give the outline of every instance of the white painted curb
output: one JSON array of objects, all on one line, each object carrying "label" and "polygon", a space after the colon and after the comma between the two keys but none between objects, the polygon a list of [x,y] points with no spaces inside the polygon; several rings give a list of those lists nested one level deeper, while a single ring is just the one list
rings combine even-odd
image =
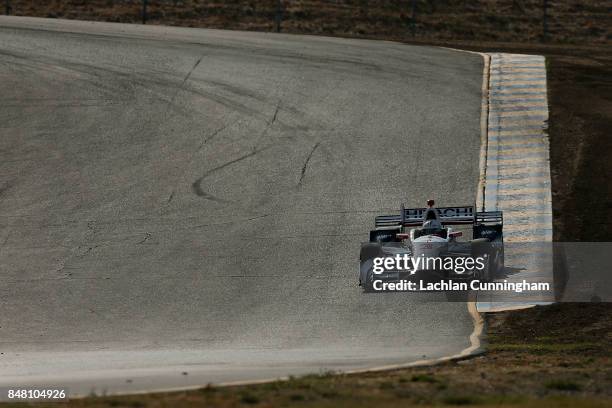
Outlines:
[{"label": "white painted curb", "polygon": [[[504,241],[506,245],[506,265],[520,271],[504,278],[509,282],[520,282],[524,279],[553,284],[551,265],[552,252],[543,251],[528,257],[517,249],[522,245],[526,246],[536,243],[552,243],[552,214],[549,151],[549,143],[546,131],[548,126],[548,106],[545,57],[536,55],[493,53],[488,55],[490,59],[486,101],[487,121],[482,125],[486,135],[482,144],[481,159],[478,208],[488,210],[500,210],[504,212]],[[547,303],[546,294],[526,293],[511,302],[499,302],[499,294],[486,292],[478,295],[477,307],[480,312],[509,310]]]}]

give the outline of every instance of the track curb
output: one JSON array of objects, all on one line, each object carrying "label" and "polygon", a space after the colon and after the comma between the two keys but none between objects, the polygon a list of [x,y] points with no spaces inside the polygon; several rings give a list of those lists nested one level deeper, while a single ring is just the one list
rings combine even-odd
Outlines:
[{"label": "track curb", "polygon": [[[539,243],[552,243],[552,203],[549,144],[547,132],[548,121],[547,75],[545,57],[539,55],[491,53],[482,55],[488,62],[487,120],[480,122],[485,136],[481,148],[481,178],[479,182],[479,199],[476,206],[482,210],[504,210],[504,241],[515,246]],[[526,298],[503,302],[495,293],[479,294],[477,305],[480,312],[494,312],[532,307],[536,305],[550,303],[540,297]],[[547,262],[546,254],[529,259],[514,257],[510,254],[510,262],[513,267],[523,271],[503,279],[510,281],[519,281],[536,276],[539,281],[552,281],[552,277],[542,265]],[[526,64],[533,68],[527,73],[523,72],[522,67]],[[521,208],[517,211],[517,202]]]}]

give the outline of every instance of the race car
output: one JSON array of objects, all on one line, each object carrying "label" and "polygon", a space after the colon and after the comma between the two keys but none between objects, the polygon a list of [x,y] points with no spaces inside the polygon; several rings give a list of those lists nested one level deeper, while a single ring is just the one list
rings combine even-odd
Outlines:
[{"label": "race car", "polygon": [[[372,290],[375,281],[385,281],[398,282],[404,279],[427,279],[478,280],[487,281],[500,274],[504,270],[503,215],[501,211],[475,211],[474,206],[445,207],[436,208],[434,200],[428,200],[426,208],[406,208],[402,205],[399,214],[378,216],[375,219],[375,228],[370,231],[369,242],[362,244],[360,255],[360,267],[359,284],[366,291]],[[396,260],[411,260],[402,268],[378,268],[387,257]],[[467,241],[458,240],[464,232],[454,230],[451,225],[467,225],[472,227],[472,239]],[[469,258],[481,263],[465,266],[464,261]]]}]

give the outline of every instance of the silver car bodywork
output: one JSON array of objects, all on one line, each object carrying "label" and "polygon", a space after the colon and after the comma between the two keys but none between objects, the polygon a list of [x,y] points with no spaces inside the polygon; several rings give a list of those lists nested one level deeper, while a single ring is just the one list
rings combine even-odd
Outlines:
[{"label": "silver car bodywork", "polygon": [[[471,279],[490,280],[503,269],[503,217],[501,211],[478,212],[471,206],[435,208],[431,199],[427,208],[401,208],[398,215],[376,216],[375,229],[370,232],[370,242],[361,245],[359,283],[366,291],[372,289],[373,280],[398,281],[405,278],[418,279]],[[427,267],[413,267],[410,271],[402,270],[387,270],[374,276],[373,267],[375,258],[405,256],[413,257],[448,258],[469,256],[486,258],[486,267],[482,270],[473,270],[459,274]],[[456,231],[449,225],[469,225],[472,230],[472,239],[467,241],[458,241],[462,235],[462,231]]]}]

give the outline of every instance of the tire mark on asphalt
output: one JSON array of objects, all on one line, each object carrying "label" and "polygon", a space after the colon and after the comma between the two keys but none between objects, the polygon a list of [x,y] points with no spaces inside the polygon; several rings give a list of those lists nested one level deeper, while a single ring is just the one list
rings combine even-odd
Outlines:
[{"label": "tire mark on asphalt", "polygon": [[305,176],[308,166],[309,163],[315,151],[318,147],[320,144],[320,142],[317,142],[313,147],[310,152],[305,161],[302,167],[300,177],[297,186],[300,187]]},{"label": "tire mark on asphalt", "polygon": [[146,231],[145,236],[142,240],[138,242],[138,244],[142,244],[146,242],[152,235],[151,233],[147,232]]},{"label": "tire mark on asphalt", "polygon": [[[219,134],[230,126],[240,121],[238,119],[237,121],[224,125],[220,127],[207,137],[203,137],[197,149],[195,149],[190,160],[191,163],[196,154],[202,150],[206,144],[213,140]],[[177,190],[173,189],[170,194],[166,202],[166,206],[168,206],[174,198],[176,191]],[[215,201],[219,201],[217,198],[208,194],[209,198],[213,199]],[[181,178],[183,178],[186,172],[186,170],[182,172]],[[200,189],[197,191],[202,191],[206,197],[206,194]],[[195,193],[199,195],[201,194]]]},{"label": "tire mark on asphalt", "polygon": [[201,184],[204,179],[208,177],[214,173],[234,164],[240,162],[249,158],[271,147],[272,146],[268,146],[260,149],[257,149],[250,152],[237,158],[227,162],[208,171],[203,175],[192,183],[192,189],[195,194],[206,199],[223,203],[232,202],[217,197],[209,193],[205,192],[202,188]]},{"label": "tire mark on asphalt", "polygon": [[199,179],[199,180],[193,183],[192,187],[195,194],[202,198],[220,203],[230,203],[230,201],[225,200],[206,192],[202,189],[200,185],[201,179]]},{"label": "tire mark on asphalt", "polygon": [[174,105],[174,103],[180,91],[184,90],[184,87],[187,81],[188,81],[192,74],[199,65],[204,57],[204,55],[202,55],[195,63],[193,66],[187,73],[184,77],[183,80],[176,90],[174,94],[169,102],[169,104]]},{"label": "tire mark on asphalt", "polygon": [[196,153],[200,151],[207,143],[211,141],[218,135],[228,127],[239,121],[234,122],[229,124],[226,124],[222,126],[213,132],[210,136],[203,138],[201,143],[196,152]]},{"label": "tire mark on asphalt", "polygon": [[202,55],[196,62],[189,72],[185,76],[181,85],[181,89],[184,85],[188,80],[192,74],[201,62],[204,57],[204,55]]},{"label": "tire mark on asphalt", "polygon": [[269,123],[269,127],[270,126],[275,123],[280,107],[280,99],[276,106],[272,119]]}]

